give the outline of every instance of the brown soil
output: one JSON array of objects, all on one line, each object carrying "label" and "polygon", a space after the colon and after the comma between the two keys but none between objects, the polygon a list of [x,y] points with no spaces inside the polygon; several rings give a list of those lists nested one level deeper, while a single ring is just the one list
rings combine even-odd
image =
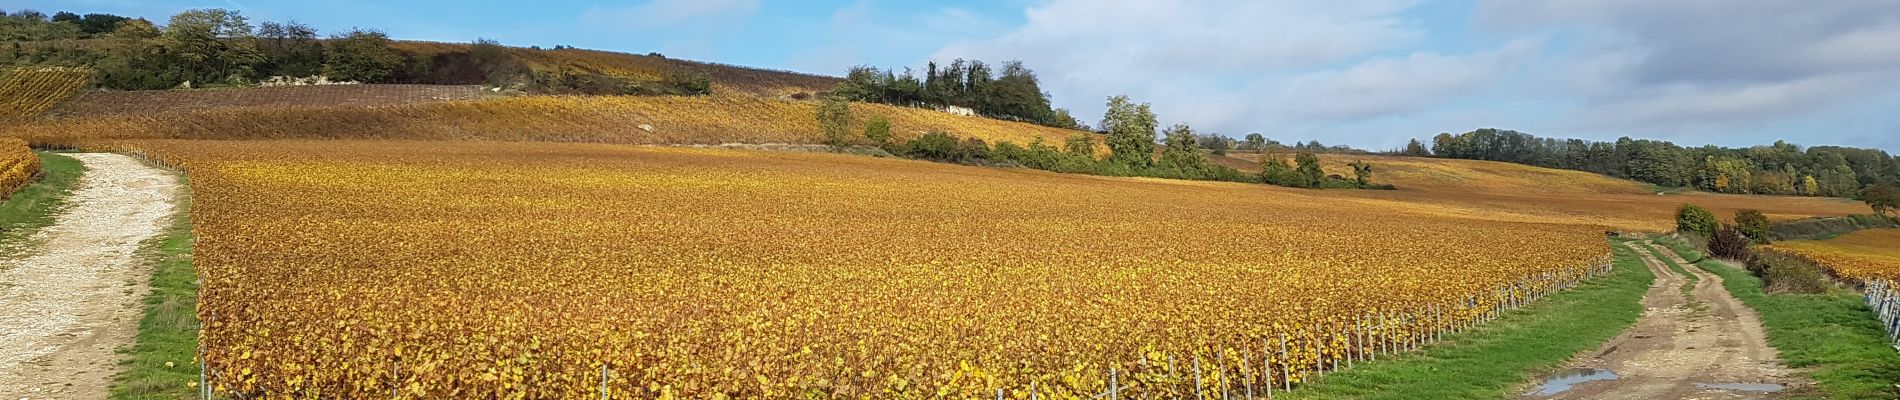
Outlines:
[{"label": "brown soil", "polygon": [[[1645,313],[1633,327],[1571,364],[1572,368],[1606,369],[1618,375],[1618,379],[1581,383],[1567,391],[1550,396],[1524,396],[1539,399],[1778,399],[1811,386],[1780,365],[1776,350],[1766,343],[1763,329],[1755,312],[1729,294],[1718,276],[1691,265],[1666,249],[1645,242],[1626,244],[1643,257],[1644,262],[1657,278],[1644,297]],[[1705,388],[1697,384],[1726,384],[1730,383],[1770,383],[1786,385],[1788,389],[1774,393]],[[1691,279],[1669,268],[1655,257],[1659,254],[1671,258],[1698,279],[1686,294],[1682,288]]]},{"label": "brown soil", "polygon": [[180,185],[175,176],[122,154],[71,154],[88,168],[68,199],[68,208],[48,226],[36,232],[23,253],[0,261],[0,381],[0,399],[103,399],[120,360],[116,350],[133,342],[141,315],[139,301],[145,293],[150,267],[138,253],[143,241],[162,232],[173,214]]}]

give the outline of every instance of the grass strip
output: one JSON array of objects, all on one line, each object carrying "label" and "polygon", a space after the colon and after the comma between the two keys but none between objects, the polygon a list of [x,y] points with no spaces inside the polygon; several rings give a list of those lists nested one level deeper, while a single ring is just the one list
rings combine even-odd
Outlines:
[{"label": "grass strip", "polygon": [[1777,348],[1784,365],[1807,370],[1820,388],[1830,399],[1900,399],[1900,353],[1886,342],[1885,334],[1871,309],[1864,304],[1860,295],[1845,289],[1835,288],[1820,294],[1764,293],[1761,279],[1744,270],[1721,261],[1707,258],[1680,242],[1664,241],[1687,259],[1699,259],[1694,265],[1722,277],[1725,288],[1734,296],[1757,311],[1766,331],[1768,344]]},{"label": "grass strip", "polygon": [[1421,350],[1365,363],[1323,377],[1316,383],[1297,388],[1284,398],[1339,399],[1467,399],[1516,397],[1526,381],[1558,369],[1578,353],[1593,349],[1633,324],[1644,311],[1640,301],[1655,277],[1635,252],[1621,245],[1625,240],[1615,240],[1613,273],[1591,280],[1520,309],[1507,312],[1502,318],[1455,335]]},{"label": "grass strip", "polygon": [[190,202],[189,191],[181,195],[172,226],[160,235],[146,241],[142,250],[154,267],[149,291],[143,302],[144,311],[133,347],[121,350],[126,356],[122,363],[123,371],[115,377],[110,392],[110,399],[196,399],[199,368],[196,358],[200,325],[196,317],[198,282],[192,257],[193,239],[189,217]]},{"label": "grass strip", "polygon": [[76,159],[51,152],[37,152],[42,162],[41,176],[34,182],[17,191],[0,204],[0,255],[12,255],[26,247],[32,232],[51,224],[85,171],[83,164]]}]

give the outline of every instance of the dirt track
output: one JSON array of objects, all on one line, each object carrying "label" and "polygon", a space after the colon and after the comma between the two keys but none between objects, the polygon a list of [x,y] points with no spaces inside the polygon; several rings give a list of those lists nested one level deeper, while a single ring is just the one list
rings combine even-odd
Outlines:
[{"label": "dirt track", "polygon": [[168,226],[180,186],[175,176],[120,154],[70,154],[88,168],[67,201],[68,207],[53,222],[33,235],[32,244],[20,254],[0,262],[0,328],[0,378],[0,399],[106,399],[107,385],[119,362],[115,350],[132,342],[141,316],[139,301],[144,295],[150,270],[144,259],[137,254],[142,242],[162,232]]},{"label": "dirt track", "polygon": [[[1602,369],[1615,372],[1617,379],[1581,383],[1566,391],[1550,396],[1523,396],[1538,399],[1774,399],[1809,385],[1790,378],[1791,372],[1780,365],[1776,350],[1766,343],[1763,329],[1755,312],[1730,295],[1723,286],[1720,277],[1689,264],[1670,251],[1646,242],[1626,244],[1643,257],[1645,265],[1658,277],[1643,299],[1646,311],[1634,326],[1572,364],[1571,368]],[[1736,384],[1774,383],[1790,386],[1782,393],[1709,388],[1698,384]],[[1681,288],[1691,280],[1657,259],[1658,255],[1671,258],[1697,279],[1692,288],[1686,292]]]}]

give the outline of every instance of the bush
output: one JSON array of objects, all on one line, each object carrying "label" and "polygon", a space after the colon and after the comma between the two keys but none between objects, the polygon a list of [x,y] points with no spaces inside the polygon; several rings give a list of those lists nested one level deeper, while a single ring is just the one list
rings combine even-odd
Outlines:
[{"label": "bush", "polygon": [[954,161],[962,163],[971,163],[980,162],[986,160],[990,157],[990,148],[984,140],[974,137],[968,137],[958,144],[956,148]]},{"label": "bush", "polygon": [[890,143],[892,133],[890,121],[884,115],[874,115],[866,123],[864,133],[865,137],[873,144],[881,147],[886,146]]},{"label": "bush", "polygon": [[1825,293],[1832,284],[1828,275],[1817,263],[1796,255],[1772,251],[1762,251],[1746,263],[1747,270],[1763,279],[1764,290],[1773,293],[1795,293],[1812,294]]},{"label": "bush", "polygon": [[1709,238],[1713,236],[1718,228],[1719,223],[1713,213],[1708,210],[1692,204],[1683,204],[1676,214],[1677,232],[1696,234],[1703,238]]},{"label": "bush", "polygon": [[944,162],[954,162],[958,149],[958,142],[956,138],[946,133],[932,131],[906,143],[903,153],[907,157]]},{"label": "bush", "polygon": [[1766,243],[1770,242],[1769,235],[1769,230],[1771,225],[1767,217],[1762,212],[1755,210],[1739,210],[1734,218],[1735,225],[1741,234],[1754,241],[1760,243]]},{"label": "bush", "polygon": [[817,122],[823,133],[824,143],[836,147],[840,147],[850,144],[846,133],[850,130],[853,118],[847,102],[837,99],[827,99],[817,108],[816,115]]},{"label": "bush", "polygon": [[402,55],[389,46],[390,40],[386,34],[376,31],[357,29],[332,38],[328,45],[326,74],[333,80],[369,83],[381,82],[394,75],[404,64]]},{"label": "bush", "polygon": [[1711,255],[1721,258],[1733,260],[1747,260],[1749,256],[1748,248],[1749,240],[1734,225],[1725,225],[1716,231],[1709,239],[1707,247]]}]

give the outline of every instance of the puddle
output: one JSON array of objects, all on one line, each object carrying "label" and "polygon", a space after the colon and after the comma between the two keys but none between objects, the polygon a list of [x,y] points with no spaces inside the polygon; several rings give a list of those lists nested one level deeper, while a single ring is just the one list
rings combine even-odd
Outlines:
[{"label": "puddle", "polygon": [[1619,378],[1614,372],[1604,369],[1582,368],[1573,368],[1554,374],[1534,391],[1527,394],[1534,396],[1548,396],[1558,394],[1570,390],[1573,386],[1587,382],[1613,380]]},{"label": "puddle", "polygon": [[1772,383],[1696,383],[1697,388],[1764,393],[1778,392],[1785,389],[1784,385]]}]

